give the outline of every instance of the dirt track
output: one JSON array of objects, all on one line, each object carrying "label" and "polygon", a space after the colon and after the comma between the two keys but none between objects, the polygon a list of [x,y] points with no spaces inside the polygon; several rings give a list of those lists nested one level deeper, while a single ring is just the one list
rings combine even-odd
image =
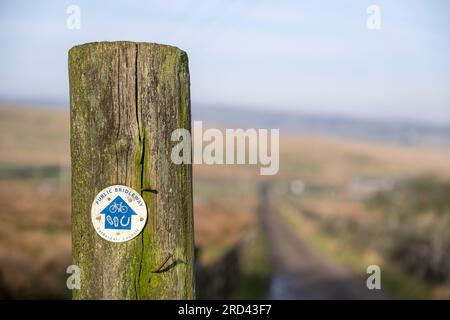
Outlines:
[{"label": "dirt track", "polygon": [[269,192],[270,184],[263,184],[260,189],[260,212],[264,226],[269,238],[273,271],[273,275],[269,298],[274,299],[387,299],[388,295],[382,290],[369,290],[366,286],[366,278],[342,266],[329,263],[310,249],[292,229],[281,220],[270,203]]}]

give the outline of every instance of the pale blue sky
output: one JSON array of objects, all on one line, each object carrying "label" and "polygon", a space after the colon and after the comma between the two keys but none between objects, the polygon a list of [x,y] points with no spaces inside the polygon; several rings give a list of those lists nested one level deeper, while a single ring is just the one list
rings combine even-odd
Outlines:
[{"label": "pale blue sky", "polygon": [[[67,104],[68,96],[67,51],[74,45],[87,42],[107,40],[122,40],[156,42],[175,45],[188,52],[190,63],[192,100],[194,104],[240,107],[368,117],[407,119],[450,123],[450,2],[398,0],[382,1],[251,1],[247,0],[117,1],[10,1],[2,0],[0,4],[0,99],[58,101]],[[371,3],[381,7],[381,30],[371,31],[366,28],[367,8]],[[76,4],[81,8],[81,30],[70,30],[66,27],[67,5]]]}]

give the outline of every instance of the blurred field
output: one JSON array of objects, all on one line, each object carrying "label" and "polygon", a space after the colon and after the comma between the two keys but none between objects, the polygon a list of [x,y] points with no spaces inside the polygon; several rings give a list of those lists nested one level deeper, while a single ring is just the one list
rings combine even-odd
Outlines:
[{"label": "blurred field", "polygon": [[[395,297],[414,297],[437,298],[450,297],[450,236],[447,231],[450,226],[450,151],[436,148],[387,145],[328,137],[282,135],[280,146],[280,173],[273,177],[261,177],[257,166],[194,166],[194,201],[196,245],[199,249],[199,260],[204,272],[212,277],[230,264],[239,266],[242,281],[216,284],[217,291],[199,288],[201,297],[222,297],[259,298],[267,296],[270,278],[270,265],[267,240],[261,228],[258,213],[259,199],[258,191],[261,181],[270,181],[273,187],[272,197],[277,209],[277,214],[313,249],[330,261],[345,265],[364,275],[367,264],[376,263],[383,267],[383,283]],[[65,289],[65,269],[70,263],[70,180],[69,123],[67,110],[38,108],[14,107],[3,105],[0,112],[0,298],[62,298],[71,296]]]}]

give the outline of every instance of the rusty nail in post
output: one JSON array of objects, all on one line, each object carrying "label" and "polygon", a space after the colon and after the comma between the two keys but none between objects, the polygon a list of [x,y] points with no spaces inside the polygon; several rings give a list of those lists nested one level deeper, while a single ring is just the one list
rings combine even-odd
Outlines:
[{"label": "rusty nail in post", "polygon": [[162,262],[159,266],[154,272],[153,270],[153,273],[157,273],[161,271],[161,270],[168,261],[172,256],[172,254],[169,254]]},{"label": "rusty nail in post", "polygon": [[158,191],[155,189],[151,189],[153,188],[145,187],[147,188],[143,188],[142,191],[143,192],[152,192],[150,193],[158,194]]}]

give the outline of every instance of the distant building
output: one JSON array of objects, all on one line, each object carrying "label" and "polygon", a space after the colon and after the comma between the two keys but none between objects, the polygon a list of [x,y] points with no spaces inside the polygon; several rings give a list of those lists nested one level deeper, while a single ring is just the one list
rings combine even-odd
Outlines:
[{"label": "distant building", "polygon": [[366,199],[380,192],[387,192],[392,191],[395,186],[396,180],[392,177],[385,177],[357,177],[353,178],[348,182],[347,189],[347,193],[350,198],[361,200]]},{"label": "distant building", "polygon": [[305,183],[301,180],[298,179],[296,180],[291,181],[290,186],[290,190],[292,194],[296,195],[300,195],[304,193],[306,188],[306,187]]}]

